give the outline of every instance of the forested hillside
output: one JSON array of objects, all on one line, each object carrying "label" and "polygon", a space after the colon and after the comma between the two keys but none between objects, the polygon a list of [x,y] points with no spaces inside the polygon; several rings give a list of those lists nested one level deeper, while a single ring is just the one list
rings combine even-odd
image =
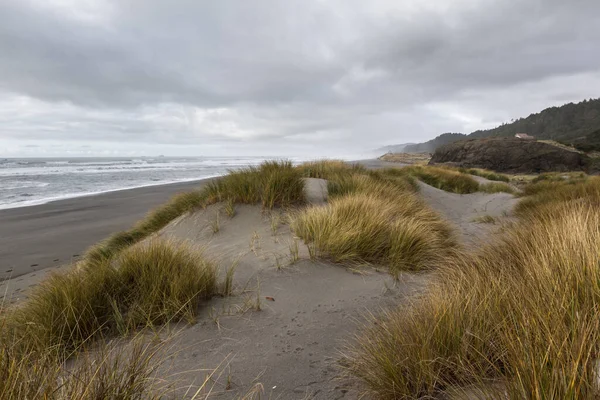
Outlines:
[{"label": "forested hillside", "polygon": [[460,133],[445,133],[429,141],[423,143],[408,145],[404,147],[404,152],[415,153],[430,153],[434,152],[437,147],[457,141],[463,139],[467,138],[467,135]]},{"label": "forested hillside", "polygon": [[560,107],[554,107],[548,108],[539,113],[532,114],[526,118],[521,118],[511,123],[504,124],[494,129],[476,131],[470,134],[468,138],[477,138],[498,136],[503,137],[513,136],[517,133],[526,133],[540,139],[551,139],[559,141],[570,142],[576,139],[582,139],[591,133],[600,129],[600,99],[586,100],[576,104],[572,103],[566,104]]},{"label": "forested hillside", "polygon": [[579,103],[569,103],[559,107],[550,107],[538,113],[532,114],[525,118],[520,118],[510,123],[506,123],[492,129],[475,131],[468,135],[457,133],[445,133],[427,142],[406,146],[403,152],[433,152],[440,146],[460,140],[493,137],[512,137],[517,133],[526,133],[533,136],[537,139],[549,139],[572,145],[584,151],[589,151],[593,150],[600,151],[600,99],[585,100]]}]

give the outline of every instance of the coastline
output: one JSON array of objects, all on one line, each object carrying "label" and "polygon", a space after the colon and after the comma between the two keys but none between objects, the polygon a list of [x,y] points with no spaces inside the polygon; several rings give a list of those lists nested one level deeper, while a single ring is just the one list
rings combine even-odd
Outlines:
[{"label": "coastline", "polygon": [[169,182],[160,182],[128,187],[95,192],[89,192],[69,194],[52,198],[37,200],[30,203],[26,202],[22,203],[14,203],[8,206],[0,206],[0,211],[29,207],[38,206],[60,201],[79,198],[101,195],[109,193],[146,188],[150,187],[183,184],[207,180],[217,178],[224,175],[214,175],[200,178],[185,179]]},{"label": "coastline", "polygon": [[146,213],[164,203],[177,193],[200,188],[215,177],[205,179],[124,189],[51,201],[43,204],[4,209],[0,209],[0,279],[14,279],[20,276],[58,267],[75,261],[88,248],[114,233],[128,228],[144,217]]},{"label": "coastline", "polygon": [[[130,228],[150,211],[166,202],[177,193],[200,188],[208,182],[219,177],[211,177],[201,179],[160,184],[88,194],[62,199],[51,200],[45,203],[0,209],[0,281],[17,281],[22,275],[39,275],[73,263],[90,247],[114,233]],[[363,159],[348,162],[361,164],[370,169],[375,169],[394,165],[375,159]]]}]

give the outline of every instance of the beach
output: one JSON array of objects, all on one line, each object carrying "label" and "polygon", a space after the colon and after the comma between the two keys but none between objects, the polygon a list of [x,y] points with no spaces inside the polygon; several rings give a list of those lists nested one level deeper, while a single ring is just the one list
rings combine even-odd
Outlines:
[{"label": "beach", "polygon": [[[149,211],[168,201],[174,194],[199,188],[212,178],[184,182],[142,187],[53,201],[45,204],[6,209],[0,209],[0,272],[2,277],[13,279],[25,274],[65,265],[77,260],[88,248],[114,233],[127,229],[137,222]],[[394,165],[375,159],[354,161],[373,169]]]},{"label": "beach", "polygon": [[96,195],[60,200],[40,205],[0,210],[0,247],[1,273],[4,278],[15,278],[27,274],[72,263],[88,248],[112,234],[130,227],[139,220],[149,211],[164,203],[177,193],[197,189],[211,179],[153,186],[110,192]]},{"label": "beach", "polygon": [[[433,167],[421,167],[440,178],[440,182],[429,180],[435,187],[415,178],[404,177],[388,167],[404,165],[374,160],[360,160],[363,169],[333,161],[297,166],[283,163],[259,168],[236,179],[225,179],[219,189],[223,201],[207,201],[202,208],[196,196],[178,197],[176,211],[135,238],[138,244],[119,249],[120,241],[107,242],[101,251],[86,254],[86,250],[114,233],[126,230],[142,220],[145,214],[167,202],[174,194],[198,189],[217,178],[110,192],[0,211],[0,252],[7,281],[0,282],[0,292],[5,293],[3,305],[20,304],[13,310],[36,310],[23,316],[27,326],[46,327],[46,315],[55,315],[64,300],[77,317],[88,318],[84,308],[88,298],[99,301],[98,315],[116,326],[119,316],[136,317],[128,300],[144,288],[138,304],[154,308],[154,287],[186,288],[189,282],[199,285],[192,290],[205,296],[191,311],[192,324],[155,325],[163,343],[169,343],[158,353],[163,363],[155,373],[173,384],[173,397],[188,398],[190,393],[212,393],[216,398],[233,399],[258,391],[271,398],[379,398],[362,396],[367,388],[355,361],[374,352],[362,350],[361,333],[374,317],[385,322],[387,313],[426,294],[436,282],[436,274],[427,272],[453,258],[458,245],[470,252],[488,245],[515,219],[511,212],[518,200],[512,193],[480,190],[493,182],[485,178]],[[346,178],[356,192],[340,196],[334,189]],[[394,247],[376,238],[405,238],[410,246]],[[51,274],[68,270],[85,254],[90,264],[79,263],[75,274]],[[279,203],[270,206],[264,201],[273,199],[273,188],[286,195],[277,197]],[[310,238],[313,231],[324,232],[318,248]],[[364,226],[369,235],[354,236],[356,226]],[[126,339],[123,348],[132,350],[137,341]],[[342,212],[349,207],[360,207],[361,213]],[[114,302],[112,307],[102,306],[105,297]],[[114,304],[124,308],[121,313],[113,313]],[[191,275],[183,275],[190,264],[194,269]],[[460,189],[466,180],[472,184],[467,190]],[[115,258],[102,259],[115,250]],[[55,341],[67,343],[60,335]],[[376,245],[382,250],[370,253]]]}]

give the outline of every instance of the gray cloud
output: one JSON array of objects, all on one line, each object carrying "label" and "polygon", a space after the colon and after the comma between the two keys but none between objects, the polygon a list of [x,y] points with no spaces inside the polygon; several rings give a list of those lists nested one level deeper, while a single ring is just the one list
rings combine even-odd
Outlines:
[{"label": "gray cloud", "polygon": [[596,96],[600,88],[600,3],[594,0],[559,1],[555,0],[440,0],[384,1],[309,1],[225,0],[216,2],[139,0],[69,2],[65,0],[0,0],[0,140],[29,142],[47,140],[163,143],[256,146],[267,143],[293,147],[303,140],[348,151],[388,143],[423,140],[445,131],[465,131],[490,126],[549,106]]}]

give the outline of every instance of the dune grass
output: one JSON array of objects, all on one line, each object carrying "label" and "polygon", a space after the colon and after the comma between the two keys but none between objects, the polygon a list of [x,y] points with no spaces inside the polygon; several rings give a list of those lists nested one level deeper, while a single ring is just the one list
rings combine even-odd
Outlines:
[{"label": "dune grass", "polygon": [[126,231],[116,233],[87,251],[85,257],[90,260],[96,262],[111,258],[120,251],[144,239],[153,233],[161,229],[174,219],[186,213],[202,207],[207,200],[207,192],[198,190],[176,195],[167,203],[150,212],[147,216],[130,229]]},{"label": "dune grass", "polygon": [[487,224],[495,224],[496,222],[496,218],[488,214],[485,215],[481,216],[480,216],[473,219],[472,222]]},{"label": "dune grass", "polygon": [[160,240],[153,240],[148,243],[128,248],[111,261],[89,262],[80,268],[66,273],[53,275],[32,292],[29,300],[12,313],[10,322],[20,335],[36,348],[44,349],[51,348],[64,355],[92,340],[118,334],[127,333],[139,327],[154,326],[168,321],[193,320],[200,301],[216,293],[216,266],[201,255],[183,244],[177,244]]},{"label": "dune grass", "polygon": [[415,177],[427,184],[436,188],[453,193],[466,194],[477,192],[479,189],[479,183],[466,174],[446,168],[427,166],[410,166],[403,169],[406,173]]},{"label": "dune grass", "polygon": [[506,183],[510,182],[510,177],[506,175],[487,170],[478,168],[469,168],[471,169],[463,168],[458,168],[458,171],[464,173],[477,176],[482,177],[489,180],[495,181],[506,182]]},{"label": "dune grass", "polygon": [[251,167],[238,171],[234,171],[223,177],[208,184],[205,190],[208,203],[212,203],[220,201],[232,201],[236,203],[254,204],[258,203],[269,210],[276,206],[281,207],[287,207],[304,203],[304,183],[302,179],[302,172],[288,161],[266,161],[258,167]]},{"label": "dune grass", "polygon": [[372,172],[367,175],[359,174],[340,176],[334,179],[328,181],[328,197],[331,198],[360,193],[370,193],[378,197],[384,197],[392,200],[403,196],[407,193],[415,192],[419,186],[414,184],[414,180],[410,175],[389,173],[384,174],[383,172]]},{"label": "dune grass", "polygon": [[523,191],[523,197],[515,208],[516,215],[524,216],[541,213],[546,209],[554,207],[558,204],[569,202],[584,202],[591,206],[600,206],[600,177],[591,177],[581,180],[563,180],[559,181],[543,180],[529,184]]},{"label": "dune grass", "polygon": [[90,261],[69,272],[52,275],[31,293],[29,300],[18,307],[4,310],[0,319],[0,399],[155,399],[163,398],[172,389],[155,375],[162,362],[162,344],[149,341],[139,333],[122,345],[108,340],[117,335],[129,335],[139,328],[154,327],[167,322],[184,320],[193,321],[200,302],[216,293],[216,266],[186,245],[154,240],[148,243],[128,248],[111,260]]},{"label": "dune grass", "polygon": [[515,189],[511,186],[505,183],[501,182],[491,182],[493,183],[481,184],[479,186],[479,191],[486,193],[498,193],[502,192],[512,194],[516,193]]},{"label": "dune grass", "polygon": [[532,183],[535,183],[543,181],[564,182],[574,183],[586,180],[589,176],[583,172],[555,172],[553,173],[544,173],[539,175],[532,180]]},{"label": "dune grass", "polygon": [[288,162],[265,162],[259,166],[232,172],[221,180],[206,185],[203,189],[175,196],[171,201],[150,213],[130,230],[118,233],[90,249],[75,269],[66,273],[52,275],[32,292],[27,302],[3,314],[0,340],[0,377],[4,383],[0,385],[0,398],[46,398],[50,399],[85,398],[153,398],[148,392],[153,363],[147,354],[131,354],[125,359],[117,355],[101,362],[79,363],[77,369],[65,368],[64,362],[93,346],[94,354],[106,346],[106,340],[117,335],[128,335],[140,328],[155,327],[168,322],[193,321],[201,301],[217,293],[216,266],[188,246],[155,239],[139,244],[180,215],[225,199],[231,218],[235,213],[234,203],[260,203],[266,208],[299,204],[304,201],[304,188],[301,172]]},{"label": "dune grass", "polygon": [[[411,166],[395,170],[386,169],[384,173],[392,173],[397,176],[402,174],[406,176],[417,178],[429,185],[448,192],[460,194],[467,194],[474,193],[478,191],[486,193],[495,193],[504,192],[512,194],[516,193],[515,189],[506,183],[511,180],[508,176],[481,169],[471,169],[447,167],[421,166]],[[490,180],[499,181],[488,183],[480,184],[468,175],[473,175],[483,177]]]},{"label": "dune grass", "polygon": [[302,176],[309,178],[330,179],[345,175],[359,173],[363,174],[367,172],[366,168],[359,164],[350,164],[341,160],[321,160],[317,161],[313,161],[300,164],[297,168],[301,172]]},{"label": "dune grass", "polygon": [[293,216],[291,226],[295,233],[309,244],[314,255],[328,258],[335,262],[349,264],[377,263],[389,266],[391,274],[395,274],[403,270],[421,270],[434,267],[442,255],[447,253],[455,244],[451,228],[414,195],[410,184],[401,180],[392,182],[365,175],[352,175],[329,183],[329,204],[322,207],[313,207],[305,209]]},{"label": "dune grass", "polygon": [[511,399],[567,399],[596,398],[600,395],[595,361],[600,349],[600,268],[600,209],[581,204],[559,203],[553,213],[523,219],[521,223],[510,229],[502,239],[477,253],[448,258],[439,272],[439,279],[426,295],[410,304],[389,312],[372,325],[367,325],[345,351],[344,368],[365,382],[371,395],[383,399],[411,399],[436,395],[452,387],[479,385],[490,395],[504,398],[506,392]]},{"label": "dune grass", "polygon": [[6,342],[6,335],[2,335],[4,341],[0,345],[0,399],[37,399],[60,400],[85,399],[161,399],[171,391],[154,375],[163,362],[160,355],[164,345],[148,343],[140,337],[136,338],[127,346],[120,346],[113,344],[103,344],[95,349],[94,355],[85,354],[71,361],[71,367],[65,368],[62,362],[56,359],[55,354],[49,350],[35,350],[29,347],[26,352],[20,347]]},{"label": "dune grass", "polygon": [[232,171],[227,175],[217,180],[208,183],[202,189],[176,195],[167,203],[150,212],[145,218],[128,230],[116,233],[87,251],[86,259],[96,262],[110,259],[126,248],[144,239],[163,228],[177,217],[217,202],[223,201],[231,205],[232,210],[234,203],[261,204],[266,208],[271,209],[276,206],[286,207],[304,202],[304,187],[301,172],[288,161],[267,161],[256,167],[250,167],[237,171]]}]

